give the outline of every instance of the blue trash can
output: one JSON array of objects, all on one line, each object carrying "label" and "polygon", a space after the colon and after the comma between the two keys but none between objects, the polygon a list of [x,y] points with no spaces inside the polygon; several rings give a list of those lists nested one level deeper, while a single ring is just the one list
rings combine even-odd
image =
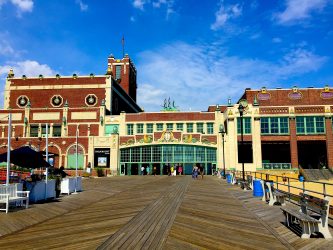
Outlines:
[{"label": "blue trash can", "polygon": [[299,177],[299,181],[302,182],[304,182],[304,176],[300,175]]},{"label": "blue trash can", "polygon": [[262,186],[260,180],[254,180],[253,183],[253,196],[260,197],[258,196],[262,197],[264,194],[262,188]]},{"label": "blue trash can", "polygon": [[230,174],[226,174],[227,183],[231,183],[231,175]]}]

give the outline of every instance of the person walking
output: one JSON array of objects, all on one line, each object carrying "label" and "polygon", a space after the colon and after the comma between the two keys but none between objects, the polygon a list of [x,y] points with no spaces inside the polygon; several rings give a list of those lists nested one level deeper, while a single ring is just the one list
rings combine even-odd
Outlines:
[{"label": "person walking", "polygon": [[153,175],[156,176],[157,167],[154,165],[153,168]]},{"label": "person walking", "polygon": [[144,171],[145,169],[142,165],[141,170],[141,175],[144,175]]},{"label": "person walking", "polygon": [[173,176],[174,170],[174,166],[171,166],[170,171],[170,176]]},{"label": "person walking", "polygon": [[198,168],[195,164],[193,167],[193,171],[192,178],[196,180],[197,180],[198,174]]},{"label": "person walking", "polygon": [[150,169],[148,165],[146,169],[147,175],[151,174],[150,173]]},{"label": "person walking", "polygon": [[204,174],[204,167],[202,166],[200,166],[200,172],[202,181],[203,180]]},{"label": "person walking", "polygon": [[179,175],[182,175],[183,169],[181,165],[180,164],[178,169]]}]

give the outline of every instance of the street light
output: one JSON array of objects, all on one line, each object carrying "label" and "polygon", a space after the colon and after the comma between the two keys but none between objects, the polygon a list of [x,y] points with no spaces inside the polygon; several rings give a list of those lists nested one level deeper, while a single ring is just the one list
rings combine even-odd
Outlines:
[{"label": "street light", "polygon": [[[242,98],[239,102],[238,111],[239,109],[240,117],[240,121],[241,139],[241,143],[240,148],[242,149],[238,151],[242,154],[245,152],[243,147],[244,143],[243,132],[243,115],[245,111],[246,107],[247,109],[248,104],[247,100],[243,99]],[[245,181],[245,177],[244,162],[243,157],[242,155],[238,158],[241,159],[242,167],[242,173],[243,181]]]},{"label": "street light", "polygon": [[226,133],[224,126],[221,124],[219,129],[219,133],[221,133],[222,137],[223,154],[223,176],[224,180],[226,178],[225,169],[225,156],[224,137]]}]

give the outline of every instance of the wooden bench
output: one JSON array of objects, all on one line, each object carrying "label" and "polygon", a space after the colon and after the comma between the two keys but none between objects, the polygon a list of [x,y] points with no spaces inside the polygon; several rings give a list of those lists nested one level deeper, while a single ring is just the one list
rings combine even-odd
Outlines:
[{"label": "wooden bench", "polygon": [[8,212],[10,203],[16,203],[16,206],[22,206],[24,201],[25,201],[25,207],[28,208],[29,202],[29,191],[19,191],[17,190],[18,184],[11,184],[9,185],[0,185],[0,204],[6,204],[4,208],[0,208],[1,211],[6,211],[7,214]]},{"label": "wooden bench", "polygon": [[251,175],[247,175],[247,176],[245,181],[241,180],[240,183],[242,189],[245,190],[252,190],[253,188],[253,177]]},{"label": "wooden bench", "polygon": [[283,206],[285,206],[285,200],[287,196],[286,194],[279,191],[275,189],[272,182],[266,182],[266,183],[268,190],[269,201],[269,205],[272,206],[277,203]]},{"label": "wooden bench", "polygon": [[316,197],[314,197],[305,193],[300,193],[301,197],[299,203],[301,210],[295,210],[287,207],[281,208],[285,216],[285,224],[289,227],[293,225],[299,225],[302,231],[301,238],[310,238],[311,234],[316,233],[321,233],[325,239],[330,239],[332,237],[329,231],[328,225],[329,203],[329,198],[321,199]]},{"label": "wooden bench", "polygon": [[269,192],[267,192],[268,190],[267,183],[266,185],[267,182],[263,180],[260,180],[261,186],[262,186],[263,194],[262,201],[263,201],[267,202],[265,201],[269,200]]}]

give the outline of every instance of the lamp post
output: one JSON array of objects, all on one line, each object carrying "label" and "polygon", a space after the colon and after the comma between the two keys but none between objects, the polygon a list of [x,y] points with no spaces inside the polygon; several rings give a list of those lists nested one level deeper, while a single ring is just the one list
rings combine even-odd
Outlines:
[{"label": "lamp post", "polygon": [[77,194],[77,186],[78,170],[78,145],[79,129],[79,125],[77,125],[76,132],[76,145],[75,143],[76,149],[76,158],[75,158],[76,160],[75,171],[76,169],[75,174],[75,187],[74,194]]},{"label": "lamp post", "polygon": [[10,161],[11,155],[10,157],[11,149],[11,134],[12,130],[11,126],[12,120],[12,115],[13,114],[9,113],[8,120],[8,132],[7,149],[7,163],[6,180],[6,186],[8,186],[10,182]]},{"label": "lamp post", "polygon": [[[239,109],[240,117],[240,122],[241,138],[241,142],[240,147],[242,149],[238,151],[242,154],[243,154],[244,149],[243,148],[244,143],[243,132],[243,115],[248,104],[247,101],[248,100],[242,99],[239,102],[238,111]],[[244,162],[243,157],[242,155],[238,158],[241,159],[242,167],[242,175],[243,181],[245,181],[245,177]]]},{"label": "lamp post", "polygon": [[224,141],[224,137],[226,132],[223,125],[221,124],[220,126],[219,133],[221,133],[222,137],[223,154],[223,176],[224,180],[226,178],[225,169],[225,152]]}]

